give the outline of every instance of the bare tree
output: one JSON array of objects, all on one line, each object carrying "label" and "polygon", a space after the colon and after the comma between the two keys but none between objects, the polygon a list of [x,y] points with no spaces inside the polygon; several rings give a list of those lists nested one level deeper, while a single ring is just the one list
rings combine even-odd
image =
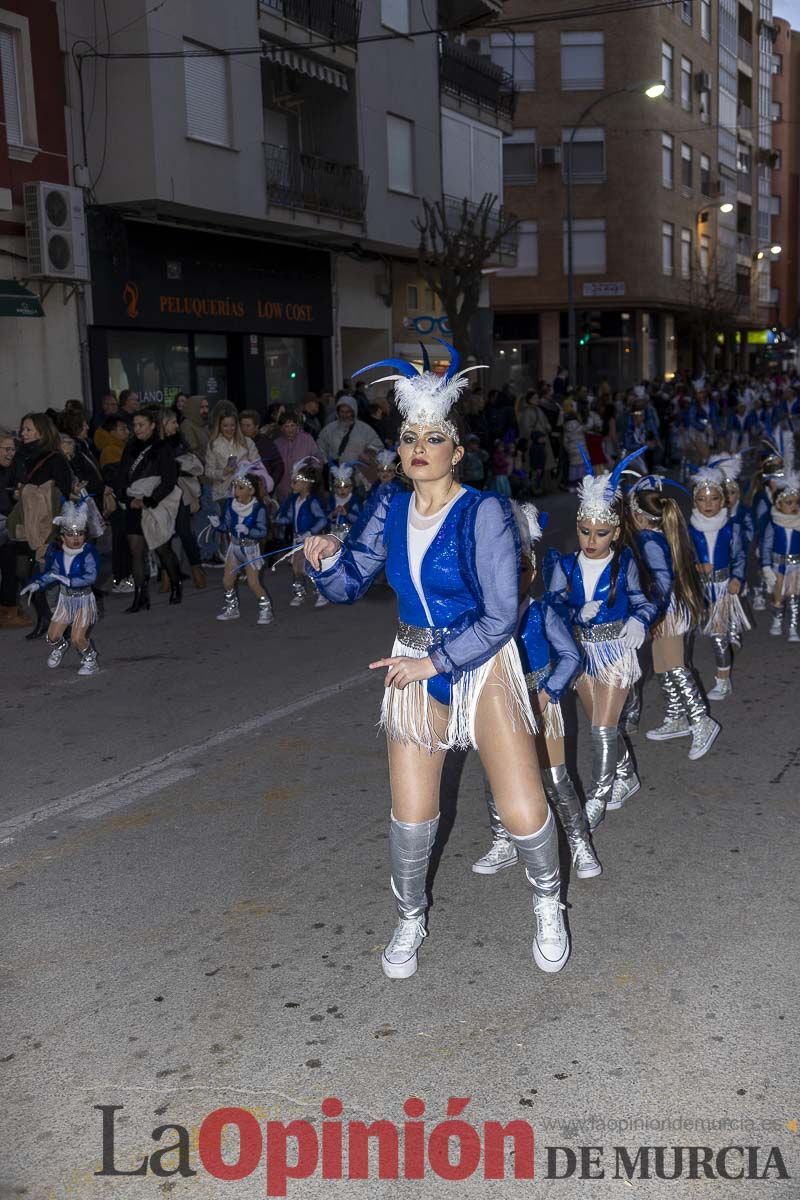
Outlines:
[{"label": "bare tree", "polygon": [[414,222],[420,234],[418,257],[420,275],[440,299],[452,331],[452,341],[463,360],[471,353],[471,326],[479,306],[483,269],[498,253],[516,229],[517,219],[506,214],[498,205],[498,197],[487,192],[478,204],[446,198],[433,203],[423,198],[423,215]]},{"label": "bare tree", "polygon": [[718,245],[714,251],[709,250],[703,262],[698,254],[693,258],[691,277],[686,281],[684,297],[687,318],[691,326],[695,364],[702,369],[710,369],[713,365],[713,357],[718,335],[727,335],[736,331],[740,317],[750,311],[750,295],[742,296],[738,293],[735,260],[725,262]]}]

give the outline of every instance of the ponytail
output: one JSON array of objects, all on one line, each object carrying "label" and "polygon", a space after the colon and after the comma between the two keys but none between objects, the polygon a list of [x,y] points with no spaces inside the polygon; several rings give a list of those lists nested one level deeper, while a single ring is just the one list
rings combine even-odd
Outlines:
[{"label": "ponytail", "polygon": [[687,609],[691,614],[694,626],[701,624],[705,615],[705,601],[698,574],[695,565],[695,556],[682,513],[674,498],[658,495],[657,505],[660,510],[662,530],[669,547],[673,563],[673,592],[677,604]]}]

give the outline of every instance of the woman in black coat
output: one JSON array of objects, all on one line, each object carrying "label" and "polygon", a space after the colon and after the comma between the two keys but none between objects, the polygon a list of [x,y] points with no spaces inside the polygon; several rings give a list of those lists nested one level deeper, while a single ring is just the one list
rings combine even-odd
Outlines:
[{"label": "woman in black coat", "polygon": [[[132,436],[125,446],[117,475],[117,499],[125,510],[125,530],[131,554],[134,589],[133,603],[125,612],[137,612],[150,606],[146,541],[142,528],[142,509],[156,507],[175,489],[177,482],[177,468],[172,450],[159,438],[155,414],[147,409],[135,414],[132,420]],[[171,588],[169,603],[178,604],[182,599],[179,566],[168,539],[155,550],[159,560],[169,576]],[[129,490],[133,483],[156,476],[158,481],[149,495],[130,497]]]}]

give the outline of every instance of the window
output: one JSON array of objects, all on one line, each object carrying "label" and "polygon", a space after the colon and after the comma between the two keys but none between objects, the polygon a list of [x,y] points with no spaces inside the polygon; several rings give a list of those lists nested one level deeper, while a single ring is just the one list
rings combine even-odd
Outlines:
[{"label": "window", "polygon": [[537,175],[537,162],[536,131],[532,129],[518,129],[503,140],[503,181],[508,184],[535,182]]},{"label": "window", "polygon": [[737,143],[737,172],[741,175],[749,176],[751,172],[751,147],[745,143]]},{"label": "window", "polygon": [[700,0],[700,17],[701,35],[705,40],[710,42],[712,40],[711,25],[712,17],[711,4],[711,0]]},{"label": "window", "polygon": [[771,104],[770,112],[771,120],[774,122],[780,122],[782,118],[782,106],[781,102],[773,101]]},{"label": "window", "polygon": [[410,311],[416,311],[419,307],[419,298],[417,285],[407,285],[407,309]]},{"label": "window", "polygon": [[681,143],[681,186],[684,195],[691,195],[693,170],[693,165],[692,158],[693,154],[691,146],[685,143]]},{"label": "window", "polygon": [[680,80],[681,86],[680,92],[681,96],[681,106],[684,111],[691,112],[692,108],[692,96],[693,76],[691,60],[685,57],[681,57],[681,76]]},{"label": "window", "polygon": [[782,75],[783,71],[783,55],[779,53],[773,53],[772,58],[771,70],[773,75]]},{"label": "window", "polygon": [[0,27],[0,74],[2,78],[2,86],[5,115],[7,140],[10,145],[23,146],[22,111],[19,92],[16,37],[14,31]]},{"label": "window", "polygon": [[674,178],[673,155],[674,140],[671,134],[662,133],[662,182],[664,187],[671,188],[674,186]]},{"label": "window", "polygon": [[561,90],[590,90],[602,88],[605,82],[604,63],[604,34],[600,32],[566,32],[561,34]]},{"label": "window", "polygon": [[703,123],[709,123],[711,119],[712,92],[710,88],[706,90],[699,91],[698,103],[700,118]]},{"label": "window", "polygon": [[381,24],[386,27],[402,34],[408,34],[410,30],[410,11],[409,0],[380,0],[380,10]]},{"label": "window", "polygon": [[183,44],[184,60],[187,136],[221,146],[231,146],[229,78],[229,65],[227,57],[209,50],[209,48],[184,39]]},{"label": "window", "polygon": [[771,166],[773,170],[780,170],[782,167],[782,151],[776,149],[771,152],[772,156]]},{"label": "window", "polygon": [[577,129],[570,147],[569,140],[573,132],[571,129],[562,129],[562,157],[564,178],[566,178],[567,166],[571,166],[573,182],[604,182],[606,177],[605,170],[605,130],[590,127]]},{"label": "window", "polygon": [[465,198],[472,202],[479,202],[484,194],[503,195],[503,137],[500,131],[446,109],[441,110],[442,177],[445,181],[445,192],[460,201]]},{"label": "window", "polygon": [[669,276],[673,275],[674,265],[674,227],[672,223],[666,222],[662,222],[662,271],[664,275]]},{"label": "window", "polygon": [[[573,220],[573,270],[575,274],[606,274],[606,219]],[[563,268],[566,275],[568,268],[567,221],[563,225]]]},{"label": "window", "polygon": [[699,256],[701,269],[704,275],[708,274],[710,262],[710,238],[706,235],[701,235],[700,240],[700,249]]},{"label": "window", "polygon": [[710,197],[711,177],[711,169],[710,156],[701,153],[700,160],[700,189],[703,196]]},{"label": "window", "polygon": [[412,121],[387,113],[388,186],[389,190],[413,194],[414,190],[414,126]]},{"label": "window", "polygon": [[683,22],[691,26],[693,18],[693,0],[681,0],[681,18]]},{"label": "window", "polygon": [[531,275],[537,275],[539,270],[538,261],[538,222],[531,220],[521,220],[518,225],[518,242],[516,270]]},{"label": "window", "polygon": [[661,57],[661,79],[665,86],[665,96],[672,99],[673,93],[673,47],[667,42],[662,40]]},{"label": "window", "polygon": [[681,231],[681,275],[682,279],[686,280],[690,279],[691,275],[692,243],[692,234],[690,229],[684,228]]},{"label": "window", "polygon": [[772,194],[770,198],[770,207],[769,211],[772,216],[781,216],[781,194]]},{"label": "window", "polygon": [[513,76],[515,91],[535,90],[535,39],[533,33],[493,33],[490,38],[490,55],[491,61]]}]

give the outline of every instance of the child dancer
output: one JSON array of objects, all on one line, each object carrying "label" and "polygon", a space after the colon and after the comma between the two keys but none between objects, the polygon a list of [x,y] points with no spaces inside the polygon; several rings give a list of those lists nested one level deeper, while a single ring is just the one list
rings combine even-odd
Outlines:
[{"label": "child dancer", "polygon": [[[761,559],[764,576],[771,592],[773,617],[770,632],[774,636],[780,636],[783,630],[784,609],[788,609],[788,641],[794,643],[800,642],[798,619],[800,615],[800,475],[789,467],[784,470],[779,490],[772,506],[770,520],[767,525],[761,547]],[[791,456],[788,452],[784,457],[791,461]]]},{"label": "child dancer", "polygon": [[338,466],[332,465],[330,469],[333,490],[328,502],[327,509],[331,531],[345,537],[360,514],[361,504],[354,492],[353,481],[354,466],[347,464]]},{"label": "child dancer", "polygon": [[[326,515],[316,494],[320,481],[320,464],[317,459],[308,456],[295,463],[292,470],[291,493],[283,502],[275,519],[276,524],[290,527],[295,542],[323,532],[327,525]],[[303,553],[299,550],[292,558],[293,578],[291,607],[299,607],[305,603],[307,580]],[[312,594],[316,594],[315,609],[326,606],[328,601],[311,582]]]},{"label": "child dancer", "polygon": [[[641,675],[637,654],[658,614],[658,605],[648,599],[642,590],[637,565],[631,549],[624,542],[622,523],[621,475],[626,466],[642,453],[639,449],[620,461],[611,474],[585,476],[578,488],[579,506],[576,525],[580,551],[565,555],[554,565],[546,602],[554,603],[571,618],[574,634],[584,653],[584,670],[575,686],[591,724],[592,754],[592,780],[586,804],[586,814],[591,832],[603,821],[616,777],[636,780],[632,757],[618,730],[618,722],[628,691]],[[638,789],[638,779],[628,792]]]},{"label": "child dancer", "polygon": [[231,496],[226,502],[221,520],[213,515],[210,519],[210,526],[221,529],[230,536],[225,562],[223,578],[224,594],[223,607],[216,619],[222,621],[238,620],[240,616],[237,586],[239,575],[243,571],[250,589],[256,597],[258,604],[257,625],[270,625],[274,616],[271,598],[262,585],[258,565],[261,555],[261,545],[267,534],[267,512],[264,502],[265,497],[274,487],[273,480],[260,460],[253,463],[243,462],[238,464],[231,488]]},{"label": "child dancer", "polygon": [[644,476],[628,492],[628,507],[631,530],[659,603],[659,617],[651,628],[653,664],[666,700],[666,712],[662,725],[645,733],[648,740],[659,741],[692,736],[689,759],[696,760],[708,752],[720,731],[719,725],[711,719],[692,672],[685,664],[684,636],[704,622],[705,597],[696,571],[693,548],[680,507],[674,499],[663,495],[663,478],[656,476]]},{"label": "child dancer", "polygon": [[79,676],[95,675],[99,671],[97,651],[90,637],[91,630],[97,619],[97,607],[93,589],[98,574],[99,558],[94,547],[87,539],[89,512],[86,502],[67,501],[53,523],[60,527],[61,541],[50,544],[46,553],[43,571],[22,590],[21,595],[43,589],[56,582],[60,584],[57,604],[51,618],[46,638],[51,649],[47,661],[48,668],[58,668],[71,644],[64,635],[67,627],[71,627],[70,641],[80,656]]},{"label": "child dancer", "polygon": [[717,468],[701,467],[696,472],[693,483],[693,507],[690,522],[690,531],[697,559],[697,568],[704,588],[708,611],[701,632],[712,639],[716,668],[715,686],[707,694],[708,700],[723,700],[732,692],[730,675],[732,663],[730,632],[733,623],[738,630],[751,628],[739,598],[744,583],[746,566],[740,525],[731,518],[725,505],[724,477]]},{"label": "child dancer", "polygon": [[770,590],[767,586],[761,567],[761,548],[766,527],[769,522],[772,503],[778,491],[778,475],[783,469],[783,456],[778,447],[769,439],[764,438],[763,443],[767,452],[753,478],[748,498],[750,503],[754,524],[754,538],[756,545],[756,556],[759,566],[760,579],[754,591],[752,606],[754,611],[764,611],[767,607],[767,595]]},{"label": "child dancer", "polygon": [[[516,640],[534,713],[537,719],[537,752],[545,793],[560,820],[568,841],[577,877],[581,879],[600,876],[602,868],[593,850],[586,818],[565,764],[563,719],[559,699],[572,682],[580,667],[581,655],[567,624],[551,605],[531,597],[530,592],[536,572],[534,543],[541,538],[546,515],[542,513],[542,524],[534,504],[514,505],[520,536],[522,555],[521,590],[522,600],[520,622]],[[494,874],[518,861],[517,847],[500,819],[491,791],[487,788],[487,803],[493,840],[490,849],[471,866],[474,873]]]}]

